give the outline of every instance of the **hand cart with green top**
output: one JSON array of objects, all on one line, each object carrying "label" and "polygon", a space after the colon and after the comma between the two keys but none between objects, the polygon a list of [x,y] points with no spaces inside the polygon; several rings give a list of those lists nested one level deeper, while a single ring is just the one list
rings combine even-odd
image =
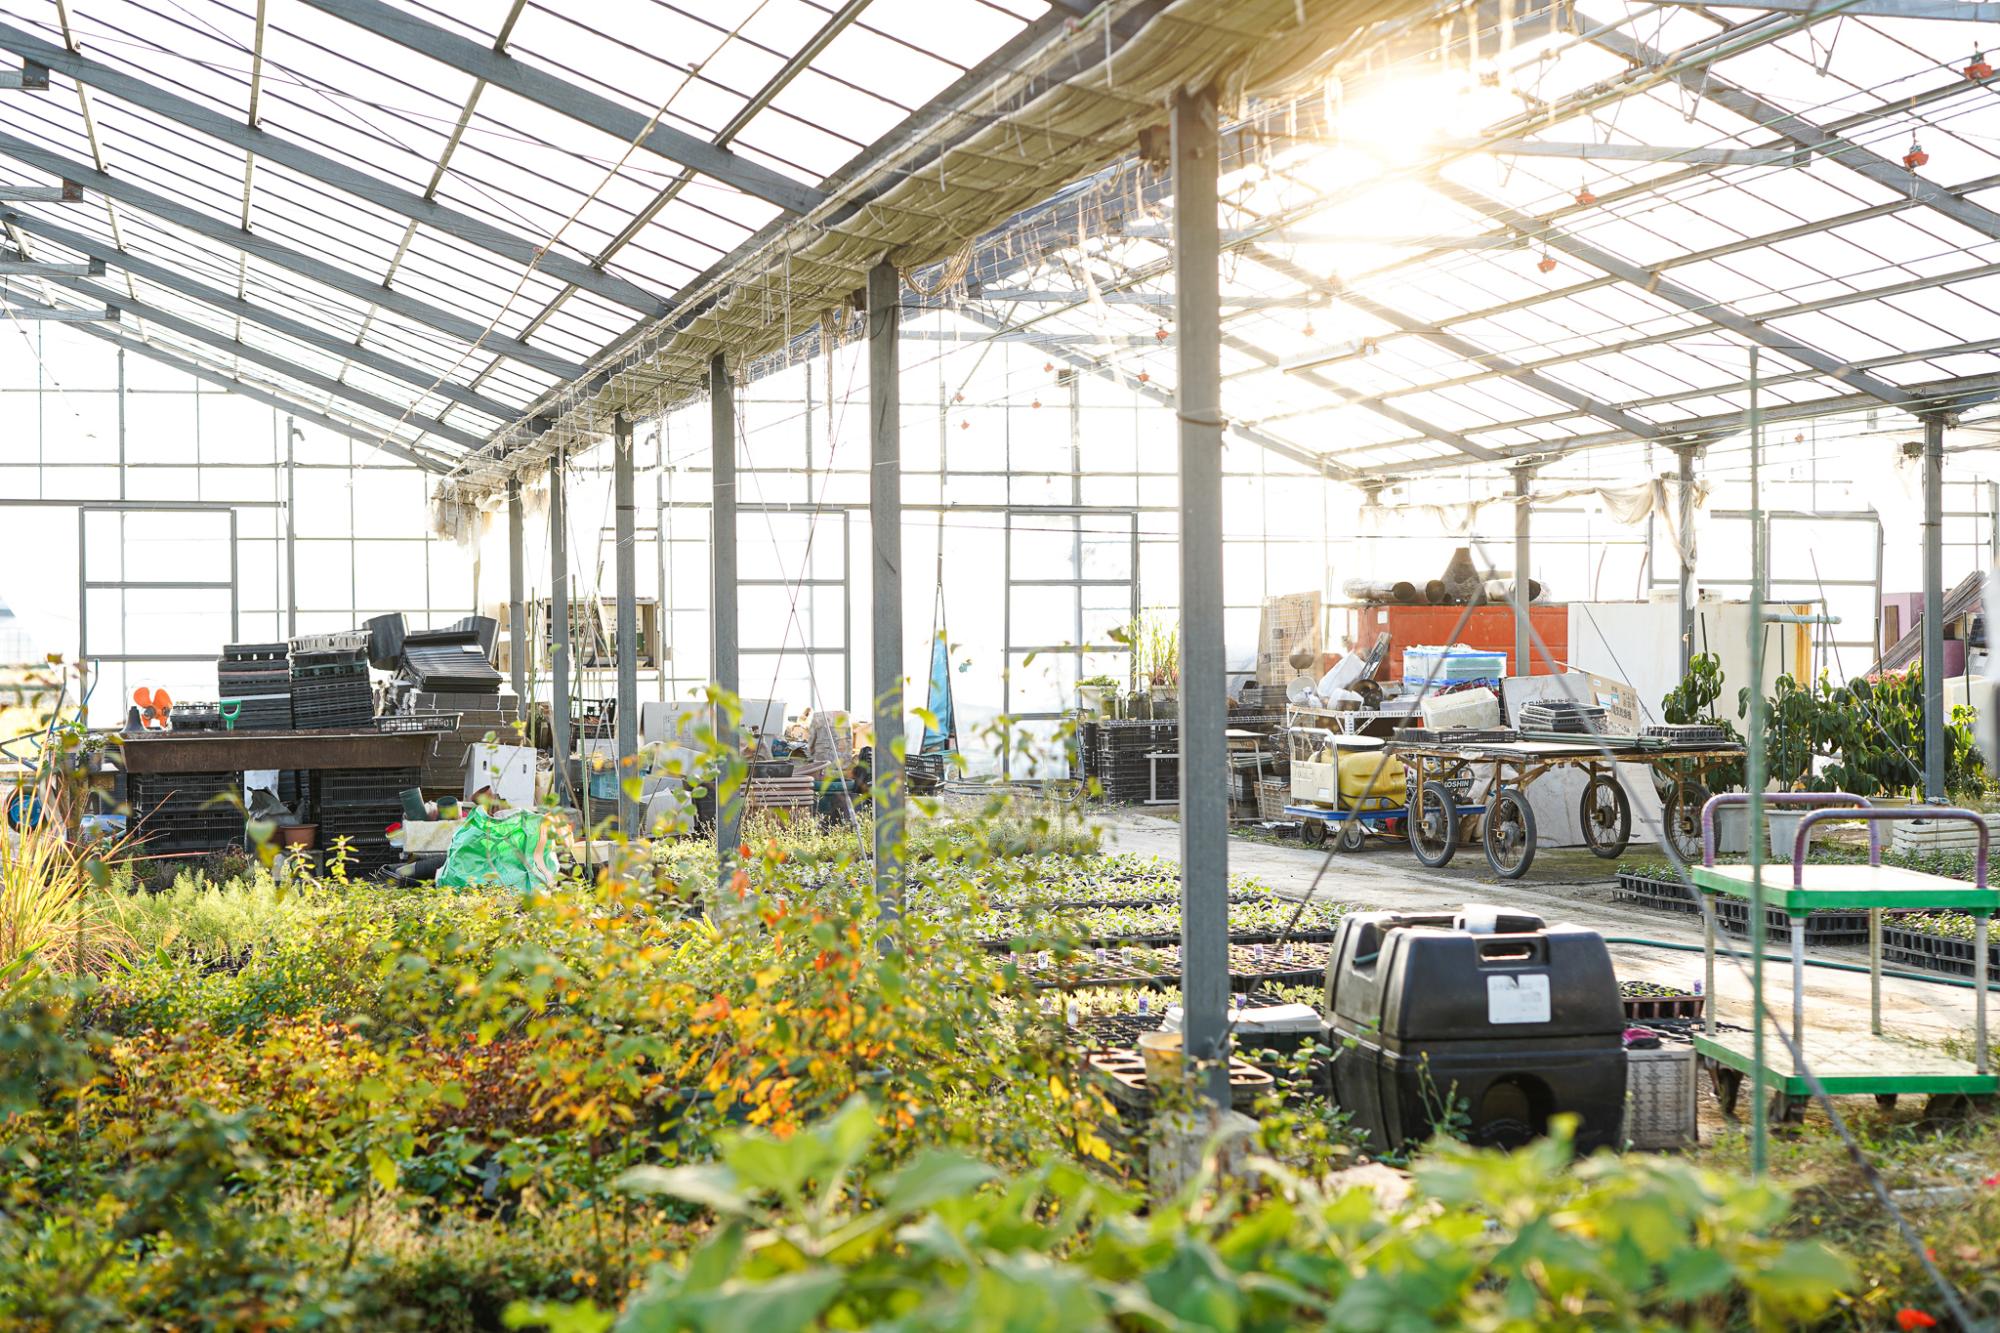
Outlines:
[{"label": "hand cart with green top", "polygon": [[[1902,1094],[1925,1094],[1942,1107],[2000,1092],[1988,1053],[1987,990],[1990,983],[1989,926],[2000,896],[1988,887],[1988,829],[1977,813],[1952,807],[1870,808],[1861,798],[1842,793],[1774,793],[1763,798],[1771,805],[1815,806],[1798,821],[1789,871],[1781,864],[1765,869],[1764,904],[1788,916],[1792,965],[1791,1051],[1774,1042],[1763,1058],[1763,1076],[1773,1090],[1773,1119],[1797,1121],[1812,1094],[1806,1068],[1829,1095],[1870,1094],[1889,1106]],[[1975,917],[1974,1028],[1971,1060],[1883,1032],[1881,922],[1884,909],[1958,909]],[[1865,1036],[1847,1034],[1808,1055],[1805,1042],[1805,924],[1807,913],[1818,909],[1867,910],[1869,920],[1870,1032]],[[1973,883],[1881,863],[1881,825],[1896,820],[1947,820],[1973,823],[1978,832]],[[1752,1031],[1718,1031],[1712,1026],[1695,1039],[1697,1053],[1709,1067],[1725,1111],[1733,1112],[1742,1080],[1757,1069]],[[1702,811],[1703,863],[1692,874],[1703,895],[1750,899],[1753,887],[1751,865],[1714,865],[1714,812],[1723,805],[1748,804],[1746,793],[1712,796]],[[1809,836],[1818,823],[1853,820],[1869,824],[1869,864],[1808,864]],[[1706,973],[1712,1020],[1718,1014],[1715,990],[1716,914],[1704,912]]]}]

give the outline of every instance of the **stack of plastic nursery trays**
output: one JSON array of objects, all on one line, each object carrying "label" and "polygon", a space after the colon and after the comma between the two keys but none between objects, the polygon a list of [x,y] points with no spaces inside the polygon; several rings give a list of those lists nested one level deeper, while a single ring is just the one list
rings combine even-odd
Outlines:
[{"label": "stack of plastic nursery trays", "polygon": [[127,795],[133,823],[150,856],[200,855],[242,845],[245,824],[241,801],[241,777],[233,772],[206,773],[132,774],[127,777]]},{"label": "stack of plastic nursery trays", "polygon": [[292,726],[291,668],[286,643],[227,644],[217,662],[220,713],[225,725],[236,730],[286,730]]},{"label": "stack of plastic nursery trays", "polygon": [[374,711],[367,656],[369,633],[364,630],[301,637],[292,641],[290,663],[293,727],[302,730],[366,727],[371,723]]},{"label": "stack of plastic nursery trays", "polygon": [[314,775],[313,788],[317,803],[318,842],[323,858],[330,858],[337,839],[346,839],[348,872],[358,876],[371,875],[401,858],[388,841],[387,829],[402,819],[400,792],[419,786],[420,769],[345,769],[319,771]]}]

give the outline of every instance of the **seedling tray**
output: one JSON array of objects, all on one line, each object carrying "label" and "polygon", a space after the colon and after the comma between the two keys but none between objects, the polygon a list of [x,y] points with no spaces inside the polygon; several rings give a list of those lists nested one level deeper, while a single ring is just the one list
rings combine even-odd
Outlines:
[{"label": "seedling tray", "polygon": [[1664,990],[1669,993],[1635,994],[1631,992],[1645,989],[1650,983],[1621,982],[1621,1000],[1627,1021],[1699,1021],[1706,1009],[1706,997],[1672,988],[1652,987],[1654,991]]},{"label": "seedling tray", "polygon": [[1696,914],[1700,911],[1697,892],[1692,886],[1679,880],[1663,879],[1628,873],[1619,873],[1613,898],[1652,909],[1677,913]]},{"label": "seedling tray", "polygon": [[[1865,944],[1868,938],[1868,915],[1866,910],[1826,909],[1809,912],[1804,919],[1806,945],[1813,947]],[[1741,900],[1718,898],[1714,905],[1722,928],[1733,934],[1747,935],[1749,927],[1749,905]],[[1789,939],[1792,919],[1783,908],[1766,906],[1766,933]]]}]

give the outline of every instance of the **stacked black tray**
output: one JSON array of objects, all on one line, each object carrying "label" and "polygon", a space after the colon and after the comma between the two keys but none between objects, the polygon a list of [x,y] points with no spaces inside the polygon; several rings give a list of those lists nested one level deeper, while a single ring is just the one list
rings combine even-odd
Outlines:
[{"label": "stacked black tray", "polygon": [[1535,700],[1521,705],[1515,720],[1519,731],[1547,734],[1593,736],[1603,734],[1607,715],[1605,708],[1572,700]]},{"label": "stacked black tray", "polygon": [[1152,751],[1178,751],[1179,721],[1107,720],[1085,722],[1078,731],[1083,775],[1101,783],[1103,800],[1121,803],[1141,803],[1156,794],[1159,799],[1172,799],[1178,795],[1178,764],[1166,761],[1158,762],[1157,793],[1153,787],[1152,762],[1145,757]]},{"label": "stacked black tray", "polygon": [[241,777],[233,772],[179,774],[130,774],[126,783],[131,822],[150,855],[199,855],[241,846],[245,837],[244,818],[240,803]]},{"label": "stacked black tray", "polygon": [[286,730],[292,726],[291,670],[288,647],[285,643],[227,644],[217,662],[219,699],[226,718],[234,704],[233,730]]},{"label": "stacked black tray", "polygon": [[314,775],[313,792],[317,808],[318,846],[323,860],[330,864],[337,838],[347,838],[349,875],[368,876],[400,860],[400,853],[389,844],[386,829],[402,819],[400,792],[419,786],[420,769],[358,769],[354,770],[321,770]]},{"label": "stacked black tray", "polygon": [[374,710],[367,655],[368,637],[366,630],[313,636],[293,640],[290,658],[291,700],[291,725],[300,730],[364,727],[370,725]]},{"label": "stacked black tray", "polygon": [[1643,727],[1640,734],[1642,739],[1659,741],[1676,746],[1724,745],[1732,742],[1729,733],[1721,726],[1705,724],[1651,724]]},{"label": "stacked black tray", "polygon": [[491,661],[479,627],[463,626],[449,629],[410,631],[403,636],[399,671],[418,691],[436,694],[498,694],[503,679]]}]

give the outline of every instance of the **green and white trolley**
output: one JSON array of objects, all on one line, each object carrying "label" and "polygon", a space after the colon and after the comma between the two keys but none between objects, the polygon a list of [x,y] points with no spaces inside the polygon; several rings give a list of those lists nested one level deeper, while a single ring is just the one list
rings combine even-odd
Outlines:
[{"label": "green and white trolley", "polygon": [[[1765,796],[1768,805],[1817,806],[1802,816],[1795,832],[1791,864],[1766,867],[1763,901],[1789,918],[1792,968],[1791,1052],[1775,1041],[1767,1046],[1762,1073],[1772,1091],[1774,1120],[1800,1119],[1813,1089],[1805,1073],[1805,918],[1819,908],[1868,911],[1871,1029],[1867,1037],[1847,1035],[1811,1053],[1811,1072],[1829,1095],[1868,1094],[1889,1106],[1902,1094],[1923,1094],[1949,1105],[2000,1092],[1988,1053],[1987,990],[1990,981],[1989,926],[2000,896],[1988,887],[1988,832],[1984,820],[1969,810],[1937,807],[1875,808],[1847,793],[1780,793]],[[1975,918],[1975,1019],[1972,1060],[1884,1034],[1881,1013],[1882,957],[1881,926],[1884,909],[1957,909]],[[1918,819],[1968,821],[1977,827],[1976,876],[1972,882],[1881,864],[1881,826],[1889,821]],[[1752,1031],[1718,1032],[1715,985],[1716,913],[1704,912],[1706,974],[1711,1022],[1695,1039],[1696,1051],[1709,1067],[1725,1111],[1733,1112],[1743,1078],[1756,1070]],[[1709,897],[1751,898],[1751,866],[1714,864],[1716,808],[1747,803],[1747,794],[1734,793],[1710,798],[1702,812],[1703,863],[1693,872],[1696,888]],[[1869,864],[1809,864],[1811,829],[1821,822],[1863,820],[1869,825]]]}]

